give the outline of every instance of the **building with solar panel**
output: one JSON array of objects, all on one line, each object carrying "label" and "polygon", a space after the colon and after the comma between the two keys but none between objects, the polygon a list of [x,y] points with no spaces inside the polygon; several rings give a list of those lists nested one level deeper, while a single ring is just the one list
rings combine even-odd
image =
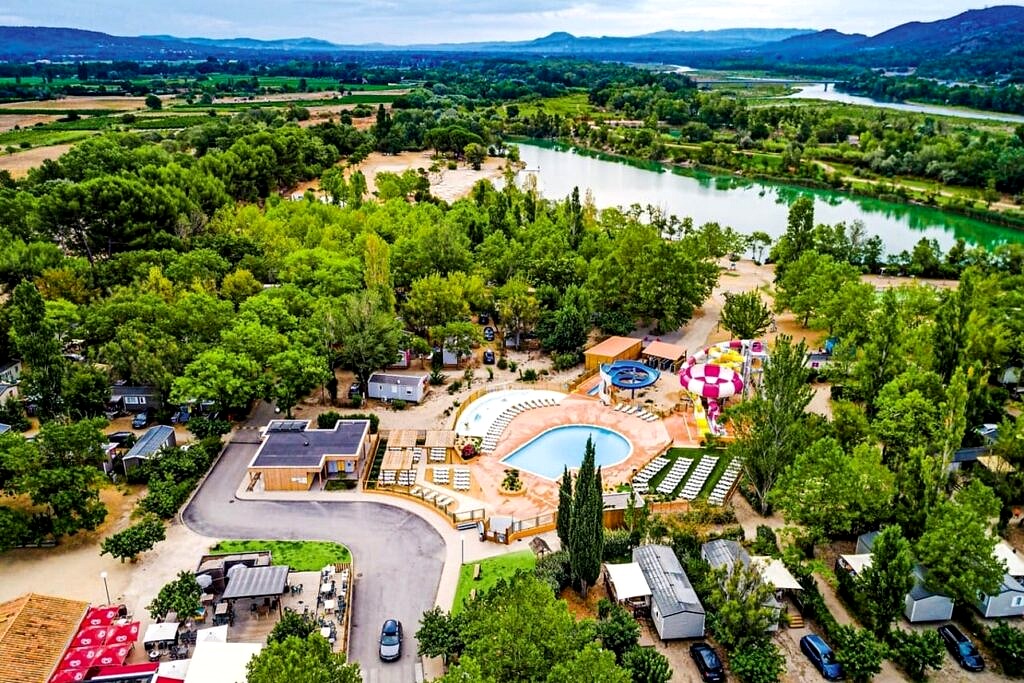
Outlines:
[{"label": "building with solar panel", "polygon": [[328,479],[339,478],[358,479],[363,466],[369,460],[371,445],[369,420],[338,420],[333,429],[316,429],[311,421],[299,420],[272,420],[264,430],[262,441],[248,468],[250,490],[287,491],[303,491],[322,487]]}]

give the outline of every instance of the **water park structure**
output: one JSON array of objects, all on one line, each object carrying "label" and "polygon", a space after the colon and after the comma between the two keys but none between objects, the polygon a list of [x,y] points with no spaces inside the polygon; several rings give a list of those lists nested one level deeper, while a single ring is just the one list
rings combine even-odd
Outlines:
[{"label": "water park structure", "polygon": [[744,394],[751,389],[763,372],[768,356],[767,344],[762,340],[731,340],[711,345],[691,356],[679,372],[680,384],[691,397],[697,427],[703,435],[725,436],[727,432],[719,420],[722,404],[729,397]]},{"label": "water park structure", "polygon": [[631,398],[635,398],[635,392],[654,385],[660,377],[660,371],[637,361],[618,360],[611,363],[600,365],[600,382],[598,392],[599,399],[607,405],[611,403],[611,389],[626,389],[631,391]]}]

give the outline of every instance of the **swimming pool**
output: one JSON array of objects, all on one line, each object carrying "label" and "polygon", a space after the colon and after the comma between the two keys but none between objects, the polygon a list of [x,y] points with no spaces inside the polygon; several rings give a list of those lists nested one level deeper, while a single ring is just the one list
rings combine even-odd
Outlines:
[{"label": "swimming pool", "polygon": [[566,425],[552,428],[535,437],[501,461],[506,465],[532,473],[551,480],[561,477],[567,465],[570,469],[578,468],[582,462],[587,438],[592,436],[595,448],[595,466],[608,466],[617,464],[628,458],[632,450],[632,444],[618,432],[594,425]]}]

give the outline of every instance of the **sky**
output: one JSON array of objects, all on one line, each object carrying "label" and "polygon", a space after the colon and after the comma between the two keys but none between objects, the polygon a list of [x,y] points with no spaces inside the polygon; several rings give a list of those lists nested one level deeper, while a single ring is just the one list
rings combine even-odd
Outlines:
[{"label": "sky", "polygon": [[101,31],[116,35],[168,34],[183,37],[249,37],[262,39],[312,37],[343,44],[381,43],[410,44],[504,40],[529,40],[558,30],[581,36],[629,36],[669,29],[688,30],[735,28],[829,28],[872,35],[907,21],[933,21],[984,5],[953,0],[857,0],[709,0],[377,0],[0,0],[0,25],[61,26]]}]

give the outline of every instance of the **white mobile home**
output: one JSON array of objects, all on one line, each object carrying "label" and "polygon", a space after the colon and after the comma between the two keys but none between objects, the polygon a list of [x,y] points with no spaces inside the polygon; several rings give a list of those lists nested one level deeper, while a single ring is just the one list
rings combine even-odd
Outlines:
[{"label": "white mobile home", "polygon": [[427,391],[428,377],[427,373],[411,374],[404,374],[379,372],[372,374],[369,378],[367,390],[369,397],[388,402],[400,399],[407,402],[418,403],[422,401]]},{"label": "white mobile home", "polygon": [[647,545],[634,548],[632,559],[638,564],[651,591],[651,617],[658,633],[662,640],[689,638],[700,638],[704,637],[705,611],[678,559],[670,547],[661,545]]}]

